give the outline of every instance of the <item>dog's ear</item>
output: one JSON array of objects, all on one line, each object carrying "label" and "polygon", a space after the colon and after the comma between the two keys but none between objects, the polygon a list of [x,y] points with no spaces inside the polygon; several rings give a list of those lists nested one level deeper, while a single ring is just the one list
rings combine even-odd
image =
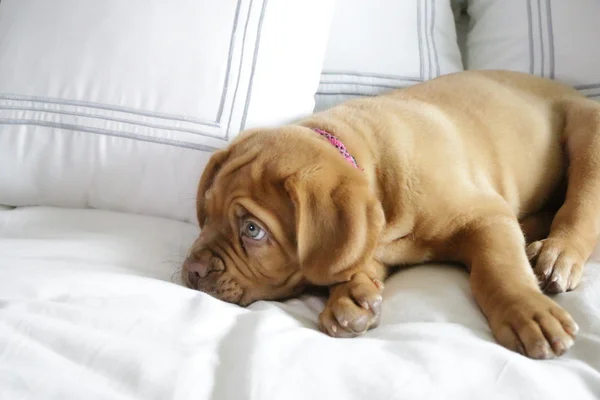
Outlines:
[{"label": "dog's ear", "polygon": [[206,212],[205,207],[207,191],[212,187],[215,177],[228,158],[230,153],[227,149],[216,151],[213,155],[212,155],[203,172],[200,180],[197,192],[197,201],[196,205],[197,211],[197,216],[200,227],[203,228],[206,216],[205,213]]},{"label": "dog's ear", "polygon": [[330,285],[349,280],[356,271],[372,258],[385,221],[382,206],[370,188],[366,178],[358,171],[348,176],[341,176],[334,174],[317,174],[299,175],[288,178],[284,185],[294,204],[296,224],[296,242],[300,267],[307,279],[317,285]]}]

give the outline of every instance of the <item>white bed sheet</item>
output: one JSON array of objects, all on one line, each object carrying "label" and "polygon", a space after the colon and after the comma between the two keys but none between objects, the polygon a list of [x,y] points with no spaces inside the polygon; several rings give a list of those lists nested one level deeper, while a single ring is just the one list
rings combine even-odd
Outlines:
[{"label": "white bed sheet", "polygon": [[317,316],[324,303],[320,297],[306,296],[286,302],[259,302],[246,309],[230,305],[171,282],[173,275],[197,231],[194,226],[170,220],[101,211],[35,207],[0,211],[0,399],[393,399],[591,399],[600,397],[600,256],[588,264],[580,289],[557,298],[573,315],[582,329],[575,346],[568,354],[557,360],[533,361],[495,345],[488,327],[472,299],[464,270],[447,266],[422,266],[401,271],[387,282],[381,327],[355,339],[332,339],[317,331]]}]

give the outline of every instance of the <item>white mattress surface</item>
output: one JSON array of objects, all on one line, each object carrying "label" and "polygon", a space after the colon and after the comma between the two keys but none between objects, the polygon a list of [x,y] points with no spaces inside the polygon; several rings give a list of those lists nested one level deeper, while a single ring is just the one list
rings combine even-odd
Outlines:
[{"label": "white mattress surface", "polygon": [[600,251],[588,265],[580,289],[557,297],[558,302],[571,312],[581,328],[575,347],[559,360],[533,361],[498,346],[471,296],[466,273],[460,268],[440,265],[413,267],[397,273],[387,282],[381,327],[355,339],[333,339],[317,331],[317,316],[323,306],[323,298],[307,295],[287,302],[257,302],[246,309],[225,303],[174,283],[173,277],[197,231],[197,227],[177,221],[101,211],[35,207],[0,211],[0,399],[329,399],[600,399]]}]

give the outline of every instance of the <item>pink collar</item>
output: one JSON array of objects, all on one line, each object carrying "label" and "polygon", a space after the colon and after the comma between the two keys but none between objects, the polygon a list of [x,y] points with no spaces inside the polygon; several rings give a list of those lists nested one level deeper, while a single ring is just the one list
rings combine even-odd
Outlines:
[{"label": "pink collar", "polygon": [[339,153],[352,165],[356,168],[363,170],[363,169],[359,167],[357,163],[355,158],[349,153],[342,141],[335,136],[321,129],[313,128],[314,131],[323,136],[334,146],[338,149]]}]

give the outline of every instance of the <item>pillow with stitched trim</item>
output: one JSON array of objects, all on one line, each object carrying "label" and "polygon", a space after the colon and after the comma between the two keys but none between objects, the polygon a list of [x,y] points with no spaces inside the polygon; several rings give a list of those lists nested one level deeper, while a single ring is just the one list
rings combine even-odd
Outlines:
[{"label": "pillow with stitched trim", "polygon": [[251,127],[281,124],[312,113],[333,7],[333,0],[103,0],[3,0],[0,4],[0,204],[15,206],[38,205],[98,208],[193,220],[197,181],[211,153],[227,144],[240,130]]},{"label": "pillow with stitched trim", "polygon": [[600,100],[600,25],[598,21],[600,14],[600,1],[596,0],[470,0],[468,6],[471,24],[467,39],[465,54],[468,69],[505,69],[521,71],[559,80],[577,88],[588,97]]},{"label": "pillow with stitched trim", "polygon": [[398,1],[376,0],[337,0],[318,92],[316,98],[316,110],[320,111],[353,97],[375,95],[397,88],[409,86],[438,76],[463,70],[461,56],[457,42],[455,22],[450,0],[402,0]]}]

